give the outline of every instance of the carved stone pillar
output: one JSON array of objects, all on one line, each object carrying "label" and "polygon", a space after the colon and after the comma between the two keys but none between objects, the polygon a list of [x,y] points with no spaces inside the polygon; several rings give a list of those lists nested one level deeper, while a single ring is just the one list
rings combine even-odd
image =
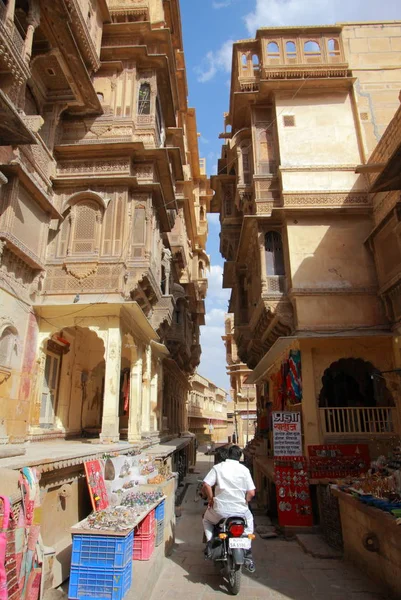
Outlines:
[{"label": "carved stone pillar", "polygon": [[142,429],[141,433],[144,434],[148,433],[150,430],[150,414],[151,372],[151,347],[152,346],[148,345],[145,350],[146,358],[146,362],[144,367],[143,376],[143,382],[142,405]]},{"label": "carved stone pillar", "polygon": [[138,442],[141,438],[141,416],[142,394],[142,379],[143,371],[142,348],[138,347],[136,354],[132,363],[131,362],[130,383],[130,402],[129,409],[128,432],[128,442],[133,443]]},{"label": "carved stone pillar", "polygon": [[119,318],[115,317],[110,320],[107,345],[105,355],[105,378],[103,410],[102,428],[100,438],[102,442],[115,442],[119,440],[119,395],[120,381],[121,359],[121,350],[122,338],[120,328]]},{"label": "carved stone pillar", "polygon": [[15,5],[16,4],[15,0],[8,0],[8,1],[5,12],[5,22],[8,27],[13,27],[14,23]]},{"label": "carved stone pillar", "polygon": [[34,33],[40,22],[40,10],[39,5],[35,2],[31,1],[31,6],[27,18],[27,25],[28,23],[27,31],[24,43],[24,48],[23,52],[24,56],[24,60],[29,63],[31,58]]},{"label": "carved stone pillar", "polygon": [[150,384],[150,431],[155,432],[158,428],[157,417],[158,389],[158,361],[154,364]]}]

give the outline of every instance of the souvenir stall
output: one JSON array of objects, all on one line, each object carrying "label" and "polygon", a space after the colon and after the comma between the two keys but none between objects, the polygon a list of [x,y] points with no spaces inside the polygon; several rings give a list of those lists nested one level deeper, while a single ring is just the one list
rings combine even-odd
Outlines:
[{"label": "souvenir stall", "polygon": [[93,598],[97,600],[122,600],[132,584],[132,560],[149,560],[156,546],[160,545],[164,540],[165,504],[166,497],[162,486],[175,477],[159,464],[161,473],[156,462],[151,456],[138,453],[133,455],[105,456],[103,460],[96,460],[85,463],[85,470],[93,511],[88,517],[71,528],[72,538],[72,555],[69,594],[69,599]]},{"label": "souvenir stall", "polygon": [[381,456],[370,464],[370,468],[359,476],[350,476],[339,479],[331,488],[332,492],[338,499],[340,510],[345,556],[357,564],[361,568],[369,571],[372,577],[389,588],[389,593],[401,598],[401,580],[399,576],[399,570],[401,563],[401,446],[397,446],[386,456]]},{"label": "souvenir stall", "polygon": [[45,552],[40,534],[41,514],[41,500],[39,487],[40,473],[34,468],[23,468],[20,473],[6,469],[1,469],[2,490],[6,495],[0,495],[0,592],[2,600],[39,600],[42,594],[43,583],[42,574]]}]

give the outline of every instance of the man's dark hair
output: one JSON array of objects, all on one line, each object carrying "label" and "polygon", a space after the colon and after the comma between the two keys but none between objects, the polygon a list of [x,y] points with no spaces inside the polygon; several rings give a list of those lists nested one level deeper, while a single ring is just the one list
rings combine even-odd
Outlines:
[{"label": "man's dark hair", "polygon": [[228,458],[229,453],[228,448],[224,447],[223,447],[216,450],[215,455],[216,455],[215,464],[218,464],[224,461]]},{"label": "man's dark hair", "polygon": [[228,456],[229,458],[230,459],[239,461],[241,457],[242,453],[242,451],[240,447],[236,445],[234,445],[229,448]]}]

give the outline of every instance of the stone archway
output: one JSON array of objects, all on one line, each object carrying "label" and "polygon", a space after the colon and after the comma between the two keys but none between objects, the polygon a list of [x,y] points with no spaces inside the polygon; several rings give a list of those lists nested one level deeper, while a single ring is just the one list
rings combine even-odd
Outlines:
[{"label": "stone archway", "polygon": [[38,364],[36,402],[31,417],[31,424],[32,433],[50,431],[73,435],[97,435],[101,429],[103,405],[105,369],[105,345],[103,339],[88,327],[70,326],[51,334],[43,332],[41,335]]},{"label": "stone archway", "polygon": [[381,375],[379,370],[371,363],[359,358],[343,358],[330,365],[324,372],[322,379],[322,388],[319,395],[319,408],[332,407],[361,407],[394,406],[394,401],[391,394],[386,385],[386,381]]}]

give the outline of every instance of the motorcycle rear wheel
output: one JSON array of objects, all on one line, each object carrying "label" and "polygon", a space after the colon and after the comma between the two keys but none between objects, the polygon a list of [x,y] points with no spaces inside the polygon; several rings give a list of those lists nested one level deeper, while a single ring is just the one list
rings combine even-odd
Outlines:
[{"label": "motorcycle rear wheel", "polygon": [[229,590],[232,595],[238,595],[240,589],[242,570],[242,565],[233,565],[233,568],[229,570],[228,576]]}]

